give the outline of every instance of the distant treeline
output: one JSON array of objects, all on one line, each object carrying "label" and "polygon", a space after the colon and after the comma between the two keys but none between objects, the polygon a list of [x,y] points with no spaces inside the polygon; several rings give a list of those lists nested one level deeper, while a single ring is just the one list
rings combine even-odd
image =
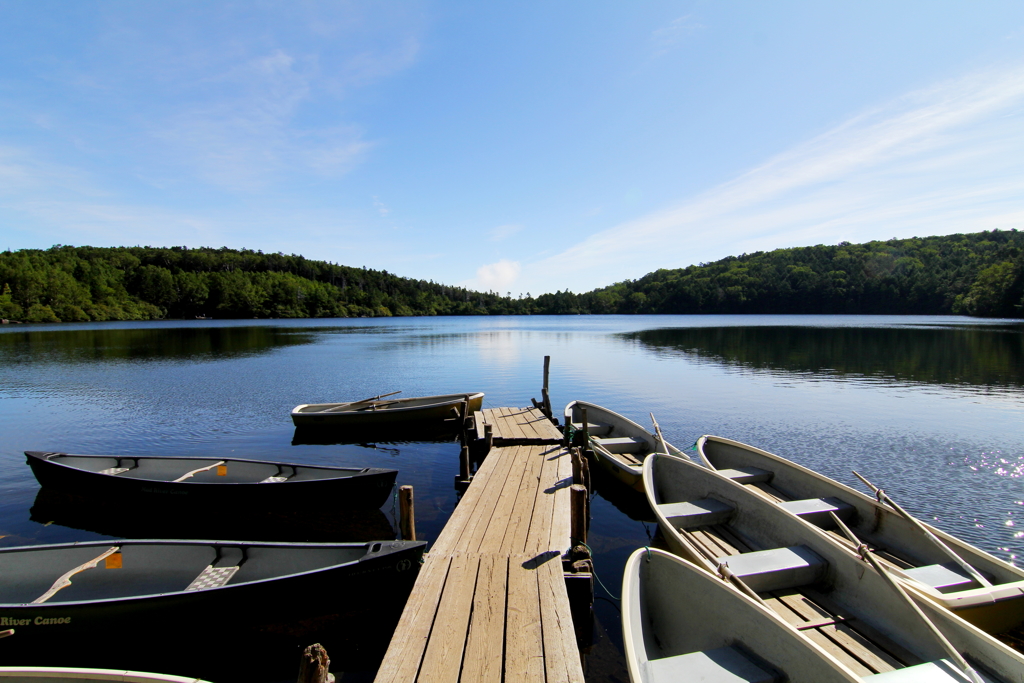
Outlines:
[{"label": "distant treeline", "polygon": [[738,256],[679,269],[659,270],[633,281],[627,281],[580,295],[560,293],[538,297],[538,303],[545,313],[764,314],[959,314],[988,317],[1024,317],[1024,233],[1013,230],[849,244],[781,249]]},{"label": "distant treeline", "polygon": [[135,247],[105,248],[58,246],[47,249],[0,253],[0,317],[35,322],[211,317],[218,318],[355,317],[434,315],[769,313],[958,314],[992,317],[1024,317],[1024,233],[1008,231],[785,249],[743,255],[673,270],[659,270],[643,277],[578,295],[568,291],[515,298],[396,276],[387,272],[343,266],[296,256],[245,250]]}]

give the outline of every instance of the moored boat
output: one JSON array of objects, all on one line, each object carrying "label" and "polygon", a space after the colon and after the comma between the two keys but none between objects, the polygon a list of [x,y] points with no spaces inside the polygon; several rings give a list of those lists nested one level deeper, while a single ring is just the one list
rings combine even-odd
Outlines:
[{"label": "moored boat", "polygon": [[166,501],[170,505],[201,506],[235,510],[244,515],[246,507],[306,507],[329,505],[333,507],[362,508],[380,507],[386,500],[394,485],[398,470],[379,468],[349,468],[241,459],[237,458],[95,455],[78,455],[56,452],[26,451],[27,461],[42,486],[110,500],[141,499]]},{"label": "moored boat", "polygon": [[0,668],[0,683],[207,683],[200,679],[184,676],[126,670],[68,667],[34,666],[5,666]]},{"label": "moored boat", "polygon": [[854,683],[859,679],[832,657],[805,638],[777,614],[691,563],[659,549],[640,548],[627,561],[622,583],[622,623],[626,663],[632,683],[719,681],[766,681],[785,680],[794,683]]},{"label": "moored boat", "polygon": [[201,637],[256,630],[302,618],[346,610],[355,604],[372,604],[382,596],[408,594],[416,575],[425,542],[381,541],[366,543],[255,543],[232,541],[133,541],[117,540],[0,549],[0,627],[16,629],[10,641],[16,649],[0,648],[0,660],[9,661],[27,650],[63,642],[93,651],[113,643],[142,642],[161,633],[189,633]]},{"label": "moored boat", "polygon": [[[1024,621],[1024,571],[930,525],[909,520],[892,507],[814,471],[779,456],[746,444],[717,436],[705,435],[696,442],[700,458],[707,467],[752,489],[820,529],[832,540],[852,550],[854,545],[835,529],[827,512],[834,511],[863,543],[871,547],[907,587],[955,612],[963,618],[991,633],[1000,633]],[[918,523],[983,577],[991,585],[985,586],[958,564],[947,551],[931,540]]]},{"label": "moored boat", "polygon": [[606,408],[585,401],[572,401],[564,409],[564,427],[577,433],[584,431],[583,410],[587,413],[587,430],[595,460],[604,470],[623,483],[639,492],[643,492],[642,463],[649,454],[659,452],[687,458],[683,452],[629,419]]},{"label": "moored boat", "polygon": [[[966,680],[954,670],[949,674],[946,650],[909,604],[899,597],[886,577],[792,513],[730,479],[691,462],[669,456],[655,456],[644,462],[644,482],[648,500],[658,519],[659,528],[671,550],[712,574],[731,575],[795,628],[860,677],[879,675],[879,680]],[[932,609],[922,597],[923,608],[961,656],[994,681],[1024,681],[1024,657],[949,611]]]},{"label": "moored boat", "polygon": [[300,404],[290,412],[295,427],[354,427],[363,428],[381,425],[452,422],[457,425],[470,414],[481,409],[484,396],[483,392],[394,399],[387,398],[394,394],[389,394],[360,401],[317,404]]}]

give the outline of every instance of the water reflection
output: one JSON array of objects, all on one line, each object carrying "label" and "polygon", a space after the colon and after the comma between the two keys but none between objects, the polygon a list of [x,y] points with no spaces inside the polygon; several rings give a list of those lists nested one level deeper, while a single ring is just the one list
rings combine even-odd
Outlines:
[{"label": "water reflection", "polygon": [[0,334],[0,357],[7,363],[48,363],[176,360],[199,361],[256,355],[281,347],[309,344],[316,340],[313,331],[261,326],[247,327],[191,327],[114,329],[110,328],[29,330]]},{"label": "water reflection", "polygon": [[822,375],[833,379],[862,378],[913,383],[1021,388],[1024,384],[1024,325],[970,326],[936,328],[869,327],[799,327],[795,326],[719,327],[644,330],[620,335],[660,354],[681,356],[694,360],[778,372]]},{"label": "water reflection", "polygon": [[244,514],[210,515],[208,511],[191,511],[180,508],[170,515],[165,505],[133,501],[129,507],[118,501],[107,501],[65,493],[44,487],[40,489],[30,510],[30,520],[45,525],[56,524],[66,527],[117,538],[138,539],[175,539],[194,538],[294,542],[320,542],[389,540],[397,537],[393,526],[381,510],[306,509],[299,510],[279,509],[267,510],[247,509]]}]

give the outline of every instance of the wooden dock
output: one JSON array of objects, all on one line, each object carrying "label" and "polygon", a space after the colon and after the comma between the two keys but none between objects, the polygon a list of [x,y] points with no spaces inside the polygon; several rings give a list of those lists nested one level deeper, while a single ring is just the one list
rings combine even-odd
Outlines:
[{"label": "wooden dock", "polygon": [[500,447],[513,445],[561,443],[562,434],[538,408],[494,408],[481,410],[475,414],[476,430],[481,438],[486,438],[485,433],[490,432],[493,447]]},{"label": "wooden dock", "polygon": [[499,408],[485,411],[476,425],[490,424],[494,443],[457,507],[428,554],[375,680],[380,683],[396,681],[534,681],[582,683],[584,679],[564,579],[562,558],[570,549],[570,488],[573,482],[570,452],[561,447],[559,431],[536,409]]}]

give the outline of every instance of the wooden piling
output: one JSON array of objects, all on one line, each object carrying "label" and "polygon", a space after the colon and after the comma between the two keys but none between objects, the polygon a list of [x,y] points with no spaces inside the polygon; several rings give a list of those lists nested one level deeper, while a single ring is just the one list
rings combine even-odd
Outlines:
[{"label": "wooden piling", "polygon": [[571,537],[573,545],[586,544],[587,538],[587,513],[588,497],[587,490],[582,484],[573,484],[571,487],[571,496],[570,500],[571,510]]},{"label": "wooden piling", "polygon": [[400,526],[403,540],[407,540],[416,541],[416,535],[414,513],[413,485],[404,485],[399,488]]},{"label": "wooden piling", "polygon": [[305,648],[301,656],[297,683],[334,683],[335,679],[334,675],[328,672],[330,661],[325,650],[321,644],[317,643]]},{"label": "wooden piling", "polygon": [[542,397],[545,415],[550,419],[552,419],[553,415],[550,398],[549,389],[549,380],[550,356],[545,356],[544,361],[543,380]]}]

